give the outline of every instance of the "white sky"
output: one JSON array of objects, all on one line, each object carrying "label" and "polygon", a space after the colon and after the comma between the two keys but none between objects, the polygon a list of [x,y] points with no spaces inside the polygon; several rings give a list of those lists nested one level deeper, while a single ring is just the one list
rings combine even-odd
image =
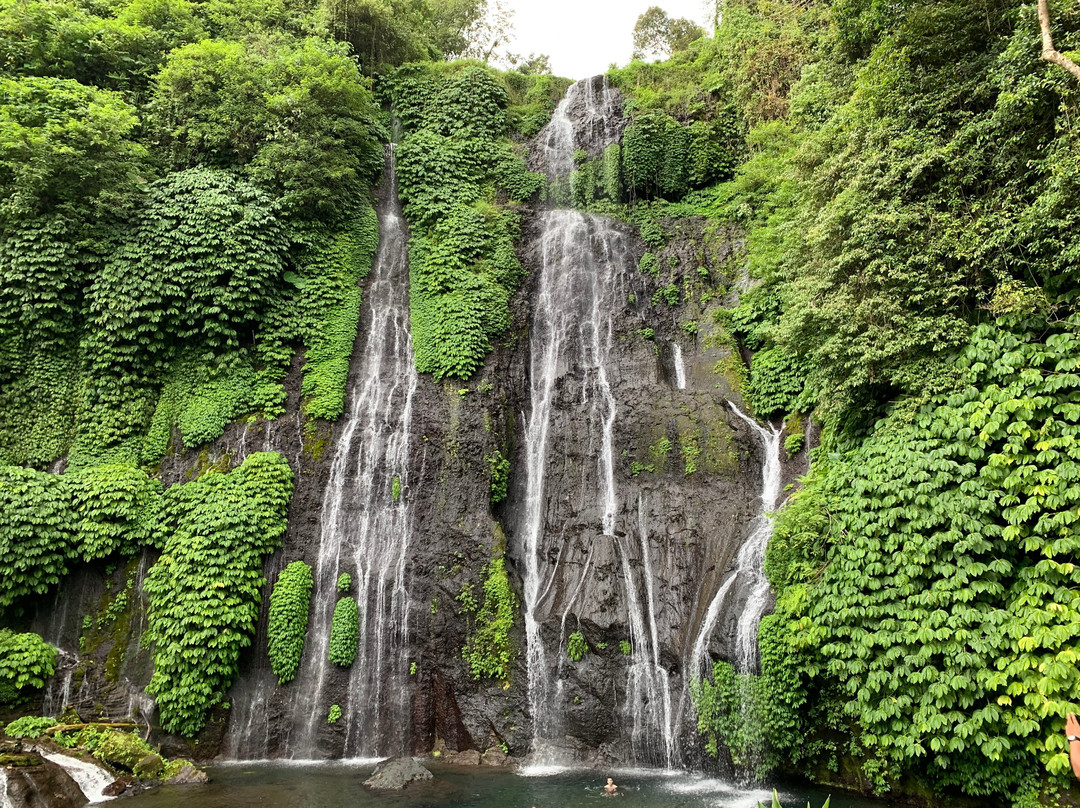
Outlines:
[{"label": "white sky", "polygon": [[513,22],[516,36],[505,50],[526,56],[532,53],[545,53],[551,57],[551,66],[554,74],[575,79],[585,78],[605,72],[612,62],[623,65],[629,62],[633,47],[633,29],[638,17],[651,5],[661,6],[671,18],[689,18],[710,30],[711,13],[706,9],[706,0],[503,0],[504,5],[514,10]]}]

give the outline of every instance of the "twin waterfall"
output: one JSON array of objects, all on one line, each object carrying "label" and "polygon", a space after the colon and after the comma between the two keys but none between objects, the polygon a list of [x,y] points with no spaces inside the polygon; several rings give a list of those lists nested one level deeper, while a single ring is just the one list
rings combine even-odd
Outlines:
[{"label": "twin waterfall", "polygon": [[[636,268],[640,250],[632,228],[601,216],[560,208],[580,150],[594,160],[621,137],[622,98],[600,78],[575,83],[534,143],[533,168],[549,176],[549,207],[525,213],[528,322],[484,371],[498,373],[491,397],[418,378],[410,339],[408,231],[397,196],[392,146],[378,196],[380,244],[373,270],[364,285],[360,329],[350,370],[344,416],[334,425],[327,462],[308,457],[300,415],[266,425],[262,449],[287,452],[299,479],[284,549],[266,569],[271,582],[289,562],[302,558],[314,568],[314,590],[301,667],[294,682],[280,686],[266,659],[266,610],[234,688],[222,756],[239,760],[365,758],[405,754],[457,736],[485,749],[508,742],[536,768],[600,763],[677,768],[701,762],[686,750],[699,748],[689,686],[721,655],[745,673],[757,669],[757,628],[771,595],[761,567],[782,485],[779,429],[758,424],[726,400],[703,339],[683,344],[649,328],[651,279]],[[472,626],[455,601],[491,557],[493,535],[522,601],[511,638],[520,654],[508,684],[468,680],[460,648]],[[65,676],[47,696],[52,715],[82,693],[76,666],[81,603],[98,597],[90,588],[73,608],[53,608],[58,623],[38,629],[67,650]],[[511,467],[509,497],[491,514],[486,453],[500,395]],[[348,669],[330,663],[328,649],[334,610],[341,598],[354,599],[360,619],[358,656]],[[134,712],[152,713],[134,685],[115,696]],[[249,437],[246,428],[235,447],[242,457]],[[141,586],[147,559],[130,576]],[[133,639],[130,656],[148,668]],[[330,722],[331,702],[341,717]]]}]

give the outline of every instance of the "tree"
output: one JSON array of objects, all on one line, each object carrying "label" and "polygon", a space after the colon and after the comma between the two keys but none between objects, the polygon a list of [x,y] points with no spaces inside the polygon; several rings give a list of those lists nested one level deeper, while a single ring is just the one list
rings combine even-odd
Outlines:
[{"label": "tree", "polygon": [[509,42],[513,34],[513,10],[506,7],[501,0],[483,0],[484,12],[468,30],[465,35],[469,45],[460,55],[467,58],[475,58],[487,63],[496,55],[496,51]]},{"label": "tree", "polygon": [[81,215],[98,213],[120,205],[139,184],[146,157],[146,149],[127,138],[139,123],[134,109],[117,93],[85,86],[69,79],[28,77],[0,81],[0,221],[59,210]]},{"label": "tree", "polygon": [[531,53],[527,57],[517,54],[507,54],[506,60],[513,69],[519,73],[526,75],[551,75],[550,56],[546,54],[539,54]]},{"label": "tree", "polygon": [[688,19],[680,18],[673,19],[660,7],[652,6],[639,16],[634,29],[634,51],[633,58],[643,60],[647,58],[657,59],[669,57],[673,52],[686,49],[690,43],[704,36],[705,32],[701,26]]},{"label": "tree", "polygon": [[371,95],[353,60],[344,54],[344,46],[311,38],[290,46],[210,40],[186,46],[172,53],[159,77],[151,105],[156,141],[169,152],[174,169],[205,165],[224,168],[243,168],[253,180],[275,191],[290,211],[330,218],[347,210],[347,199],[377,175],[382,165],[381,131],[376,123]]}]

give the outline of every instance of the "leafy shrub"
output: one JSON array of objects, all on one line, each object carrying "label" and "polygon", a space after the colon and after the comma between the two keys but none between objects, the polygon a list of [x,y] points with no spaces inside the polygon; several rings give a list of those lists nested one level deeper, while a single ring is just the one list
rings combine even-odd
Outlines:
[{"label": "leafy shrub", "polygon": [[29,690],[38,690],[45,686],[45,681],[55,673],[57,657],[56,649],[34,633],[15,633],[8,629],[0,629],[0,703],[13,703]]},{"label": "leafy shrub", "polygon": [[105,558],[116,553],[128,556],[135,555],[141,547],[155,543],[154,536],[161,518],[162,498],[160,481],[150,479],[145,472],[132,466],[115,464],[94,467],[70,474],[66,478],[70,492],[73,513],[77,527],[75,538],[77,550],[84,561]]},{"label": "leafy shrub", "polygon": [[60,722],[53,718],[47,717],[25,716],[8,723],[3,732],[10,737],[19,739],[24,738],[35,738],[42,737],[47,729],[57,726]]},{"label": "leafy shrub", "polygon": [[380,173],[384,134],[377,123],[371,95],[343,45],[311,38],[264,48],[252,43],[211,40],[191,44],[172,52],[156,81],[151,105],[153,129],[157,140],[175,168],[184,169],[200,164],[226,168],[241,168],[247,177],[273,192],[289,212],[312,219],[335,220],[342,212],[341,200],[356,196]]},{"label": "leafy shrub", "polygon": [[351,597],[343,597],[338,600],[333,614],[328,652],[329,659],[332,663],[341,667],[348,667],[352,665],[358,651],[359,633],[359,615],[357,601]]},{"label": "leafy shrub", "polygon": [[625,656],[630,656],[632,652],[632,646],[630,642],[626,640],[621,640],[619,644],[620,652]]},{"label": "leafy shrub", "polygon": [[[1080,441],[1080,339],[1071,324],[1066,331],[1033,322],[1031,331],[1003,323],[980,326],[957,361],[967,383],[955,393],[938,395],[914,412],[899,408],[850,450],[815,464],[805,488],[781,516],[766,559],[766,570],[779,592],[773,673],[800,697],[780,696],[769,709],[796,728],[812,693],[829,693],[861,730],[859,740],[870,753],[899,767],[926,761],[940,786],[958,785],[973,795],[1011,792],[1035,775],[1069,776],[1068,749],[1061,731],[1080,677],[1072,660],[1080,626],[1073,595],[1079,573],[1072,560],[1078,540],[1073,519],[1080,495],[1069,458]],[[799,732],[788,743],[802,745]]]},{"label": "leafy shrub", "polygon": [[639,261],[639,270],[644,273],[650,275],[655,278],[659,277],[660,266],[657,256],[651,252],[644,253]]},{"label": "leafy shrub", "polygon": [[343,713],[341,708],[338,704],[334,704],[330,707],[327,720],[329,724],[335,724],[342,717]]},{"label": "leafy shrub", "polygon": [[577,662],[584,658],[590,649],[581,631],[575,631],[569,635],[567,643],[567,654],[572,661]]},{"label": "leafy shrub", "polygon": [[491,349],[491,342],[509,326],[509,297],[523,274],[513,244],[519,233],[519,215],[499,199],[524,200],[538,193],[543,177],[527,171],[524,161],[505,138],[507,93],[490,70],[476,65],[447,70],[446,76],[438,66],[404,65],[389,78],[385,90],[408,132],[397,152],[398,177],[405,214],[414,228],[410,254],[410,294],[411,326],[417,369],[436,377],[470,377]]},{"label": "leafy shrub", "polygon": [[756,415],[761,418],[768,419],[779,413],[793,411],[806,379],[805,363],[801,362],[786,350],[779,347],[773,347],[756,352],[752,358],[750,379],[745,388],[747,398]]},{"label": "leafy shrub", "polygon": [[268,653],[272,669],[278,678],[279,684],[287,683],[295,677],[300,665],[307,628],[311,595],[313,584],[312,568],[303,561],[297,561],[288,565],[280,574],[271,593],[268,628]]},{"label": "leafy shrub", "polygon": [[43,594],[58,583],[68,570],[68,559],[74,555],[75,535],[75,517],[71,509],[68,490],[62,476],[16,467],[0,467],[0,609],[5,609],[24,596]]},{"label": "leafy shrub", "polygon": [[511,636],[519,600],[510,585],[502,557],[490,562],[485,569],[486,575],[483,587],[484,598],[481,606],[466,598],[459,598],[468,612],[473,613],[472,629],[462,653],[469,665],[473,679],[493,678],[509,682],[516,652]]},{"label": "leafy shrub", "polygon": [[0,79],[0,223],[59,210],[94,216],[117,211],[130,201],[146,168],[146,148],[128,139],[139,122],[134,109],[117,93],[85,86],[70,79],[28,77]]},{"label": "leafy shrub", "polygon": [[510,469],[510,462],[508,458],[504,458],[500,452],[497,450],[485,458],[489,464],[491,470],[490,495],[490,501],[493,506],[505,500],[508,494],[508,489]]},{"label": "leafy shrub", "polygon": [[767,740],[761,718],[759,704],[755,692],[759,678],[749,674],[738,674],[730,663],[720,660],[714,664],[711,682],[708,678],[691,681],[690,690],[697,718],[697,729],[706,739],[706,751],[715,758],[721,746],[727,749],[736,765],[745,767],[759,758]]},{"label": "leafy shrub", "polygon": [[789,457],[793,457],[801,451],[805,445],[805,433],[801,432],[796,432],[788,435],[784,441],[784,447],[785,451]]},{"label": "leafy shrub", "polygon": [[254,453],[230,473],[209,472],[195,481],[169,488],[165,495],[165,521],[170,534],[163,553],[148,573],[144,588],[149,598],[147,642],[154,646],[154,674],[146,691],[156,696],[163,729],[175,733],[193,737],[206,722],[208,711],[222,702],[236,674],[240,650],[250,644],[259,609],[264,557],[277,548],[287,525],[286,515],[294,478],[286,461],[275,453]]},{"label": "leafy shrub", "polygon": [[343,573],[338,576],[336,583],[336,588],[339,593],[343,593],[348,592],[352,584],[352,576],[348,573]]},{"label": "leafy shrub", "polygon": [[[148,417],[151,378],[176,358],[178,345],[226,355],[237,349],[281,281],[286,242],[284,231],[271,209],[270,199],[255,187],[223,171],[194,169],[173,174],[156,184],[139,217],[103,269],[90,290],[91,334],[87,344],[92,372],[82,405],[92,420],[83,427],[72,462],[81,463],[146,428]],[[195,437],[205,439],[224,426],[217,422]]]},{"label": "leafy shrub", "polygon": [[[342,414],[349,368],[360,314],[361,296],[358,284],[371,268],[379,243],[378,218],[372,206],[365,199],[356,202],[356,212],[337,233],[317,231],[313,233],[298,262],[299,293],[294,318],[296,333],[307,345],[301,393],[305,398],[305,411],[308,417],[334,420]],[[288,334],[284,334],[280,341],[287,345]]]}]

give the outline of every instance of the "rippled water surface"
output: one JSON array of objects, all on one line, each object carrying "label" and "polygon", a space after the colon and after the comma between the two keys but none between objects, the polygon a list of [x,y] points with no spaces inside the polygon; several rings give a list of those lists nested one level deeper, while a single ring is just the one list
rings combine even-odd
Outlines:
[{"label": "rippled water surface", "polygon": [[[601,791],[606,773],[574,771],[529,775],[499,770],[429,766],[437,780],[410,787],[404,794],[373,794],[361,785],[374,767],[374,761],[322,764],[253,763],[224,765],[210,768],[211,784],[204,786],[164,787],[123,802],[126,808],[288,808],[526,808],[756,808],[758,800],[768,803],[772,793],[761,787],[745,787],[695,775],[640,770],[611,772],[622,793],[615,803]],[[779,790],[784,808],[803,808],[809,800],[813,808],[820,808],[827,793],[784,788]],[[885,808],[888,803],[834,796],[831,808]]]}]

